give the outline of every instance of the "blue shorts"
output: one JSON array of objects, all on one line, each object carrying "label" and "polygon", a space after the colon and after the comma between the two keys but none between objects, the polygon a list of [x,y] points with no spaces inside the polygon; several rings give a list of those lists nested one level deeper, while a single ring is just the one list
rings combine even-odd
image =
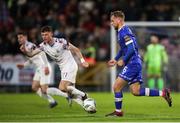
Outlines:
[{"label": "blue shorts", "polygon": [[139,82],[141,84],[143,83],[142,78],[142,67],[141,63],[130,63],[126,65],[118,76],[128,82],[129,86],[130,85],[134,83]]}]

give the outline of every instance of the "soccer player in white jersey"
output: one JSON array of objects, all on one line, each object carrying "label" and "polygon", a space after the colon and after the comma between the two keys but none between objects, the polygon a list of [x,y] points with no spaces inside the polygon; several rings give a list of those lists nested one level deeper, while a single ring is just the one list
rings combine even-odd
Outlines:
[{"label": "soccer player in white jersey", "polygon": [[[57,38],[53,37],[53,34],[52,27],[48,26],[45,26],[41,28],[41,36],[43,40],[43,41],[40,45],[40,49],[47,53],[56,63],[59,67],[61,72],[61,80],[59,85],[59,89],[64,92],[68,94],[69,96],[72,95],[74,101],[81,105],[82,107],[84,99],[87,99],[87,94],[75,88],[76,76],[78,70],[78,66],[71,52],[75,53],[75,54],[80,60],[83,67],[89,67],[89,65],[84,59],[79,49],[67,41],[66,39],[62,38]],[[75,100],[77,99],[82,99],[80,100]]]},{"label": "soccer player in white jersey", "polygon": [[[49,94],[51,94],[51,92],[58,93],[55,95],[62,95],[59,89],[55,88],[49,88],[48,86],[50,83],[50,76],[49,74],[50,70],[50,66],[48,60],[47,62],[46,54],[37,48],[35,44],[32,43],[27,40],[27,34],[21,32],[17,34],[18,39],[20,46],[21,44],[20,49],[28,58],[28,59],[25,63],[21,64],[17,64],[17,67],[20,69],[29,65],[32,64],[36,67],[36,71],[33,79],[32,86],[32,90],[36,92],[39,96],[48,100],[50,108],[56,107],[57,103]],[[67,97],[67,94],[64,94],[65,97]]]}]

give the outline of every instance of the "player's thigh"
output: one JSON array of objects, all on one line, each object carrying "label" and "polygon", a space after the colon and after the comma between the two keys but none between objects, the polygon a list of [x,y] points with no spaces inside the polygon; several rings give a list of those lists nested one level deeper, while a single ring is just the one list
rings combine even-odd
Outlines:
[{"label": "player's thigh", "polygon": [[41,77],[40,73],[40,69],[37,68],[34,75],[32,85],[32,89],[33,91],[37,91],[40,87],[40,75]]},{"label": "player's thigh", "polygon": [[152,65],[148,65],[147,70],[147,74],[148,78],[154,77],[154,67]]},{"label": "player's thigh", "polygon": [[114,86],[113,84],[113,88],[114,92],[118,92],[122,90],[123,88],[127,83],[128,82],[123,79],[124,78],[118,77],[115,81]]},{"label": "player's thigh", "polygon": [[67,64],[64,66],[63,67],[61,71],[61,80],[66,81],[70,81],[68,82],[75,83],[76,81],[76,77],[78,69],[78,67],[76,63],[72,62],[72,64]]},{"label": "player's thigh", "polygon": [[139,94],[140,88],[140,84],[141,83],[137,82],[130,85],[130,90],[133,95],[138,96]]},{"label": "player's thigh", "polygon": [[59,85],[60,90],[67,90],[67,86],[70,85],[75,85],[76,81],[77,69],[72,70],[74,71],[70,70],[72,71],[65,71],[67,72],[62,71],[61,74],[61,81]]},{"label": "player's thigh", "polygon": [[157,77],[161,76],[161,66],[157,65],[149,65],[148,69],[147,70],[147,74],[149,78],[153,77]]},{"label": "player's thigh", "polygon": [[40,78],[39,82],[40,80],[40,85],[49,85],[51,80],[50,74],[46,75],[45,75],[44,71],[41,71],[39,79]]},{"label": "player's thigh", "polygon": [[154,71],[155,77],[160,77],[161,75],[161,66],[159,65],[154,68],[155,70]]},{"label": "player's thigh", "polygon": [[33,80],[32,85],[32,90],[34,91],[38,91],[38,90],[40,87],[40,82],[37,80]]}]

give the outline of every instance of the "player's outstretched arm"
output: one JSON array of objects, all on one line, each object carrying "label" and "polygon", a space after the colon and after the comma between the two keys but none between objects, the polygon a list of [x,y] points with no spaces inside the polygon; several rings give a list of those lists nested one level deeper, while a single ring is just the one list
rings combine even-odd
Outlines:
[{"label": "player's outstretched arm", "polygon": [[76,47],[70,43],[69,44],[69,49],[70,51],[75,53],[78,57],[80,60],[83,67],[89,67],[89,63],[85,61],[82,54],[79,49],[79,48]]},{"label": "player's outstretched arm", "polygon": [[21,69],[25,67],[30,65],[31,64],[31,60],[27,60],[26,62],[22,63],[20,63],[16,64],[17,68]]},{"label": "player's outstretched arm", "polygon": [[39,48],[37,48],[33,50],[32,49],[31,53],[25,53],[28,57],[32,57],[42,52]]}]

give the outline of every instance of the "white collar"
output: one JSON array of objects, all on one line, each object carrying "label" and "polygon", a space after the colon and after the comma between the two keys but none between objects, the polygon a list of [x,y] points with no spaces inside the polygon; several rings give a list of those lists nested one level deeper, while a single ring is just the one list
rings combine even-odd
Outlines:
[{"label": "white collar", "polygon": [[119,31],[126,25],[124,24],[117,30]]},{"label": "white collar", "polygon": [[52,42],[51,44],[47,43],[50,44],[48,45],[52,47],[55,43],[54,39],[53,37]]}]

